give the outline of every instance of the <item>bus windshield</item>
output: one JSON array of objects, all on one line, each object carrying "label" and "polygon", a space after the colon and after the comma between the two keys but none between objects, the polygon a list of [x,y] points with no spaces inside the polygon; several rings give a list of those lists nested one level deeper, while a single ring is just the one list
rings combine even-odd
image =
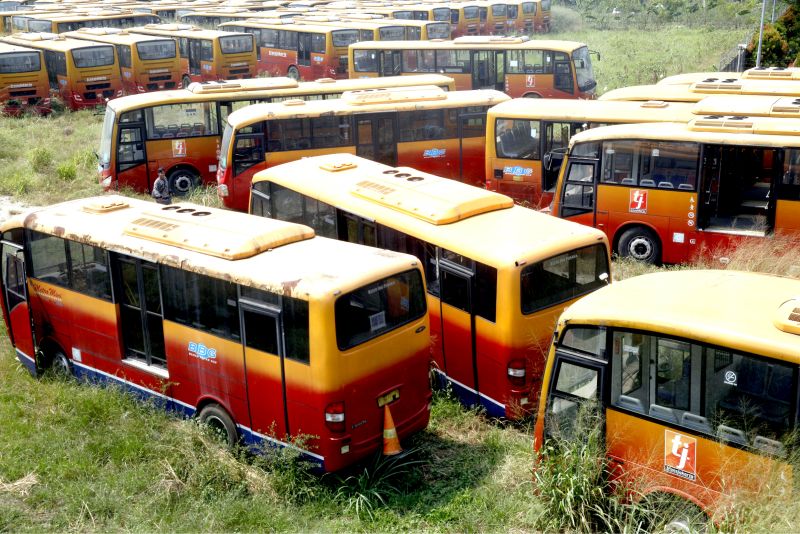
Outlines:
[{"label": "bus windshield", "polygon": [[449,23],[439,23],[435,24],[427,24],[428,39],[449,39],[451,34],[450,29]]},{"label": "bus windshield", "polygon": [[348,29],[346,30],[336,30],[332,32],[333,44],[334,47],[345,47],[349,45],[359,41],[358,34],[358,30],[352,29]]},{"label": "bus windshield", "polygon": [[433,20],[438,21],[450,21],[450,8],[433,8]]},{"label": "bus windshield", "polygon": [[35,72],[41,70],[40,58],[39,54],[35,52],[14,52],[0,55],[0,74],[5,74],[31,72]]},{"label": "bus windshield", "polygon": [[377,59],[378,55],[375,50],[355,50],[353,55],[354,59],[354,68],[356,72],[378,72],[378,63]]},{"label": "bus windshield", "polygon": [[223,54],[232,54],[250,52],[253,50],[253,38],[249,35],[239,35],[235,36],[224,36],[219,39],[221,49]]},{"label": "bus windshield", "polygon": [[142,60],[154,60],[174,58],[176,54],[176,42],[171,39],[165,39],[165,40],[141,42],[136,45],[139,57]]},{"label": "bus windshield", "polygon": [[567,252],[527,266],[521,271],[521,304],[523,314],[529,314],[578,297],[589,293],[603,286],[608,279],[606,249],[599,244]]},{"label": "bus windshield", "polygon": [[50,32],[52,27],[51,21],[47,20],[40,20],[30,19],[28,22],[28,30],[32,32]]},{"label": "bus windshield", "polygon": [[593,89],[597,84],[593,73],[593,69],[589,52],[588,47],[580,47],[572,53],[572,57],[575,68],[578,89],[581,91],[587,91]]},{"label": "bus windshield", "polygon": [[335,306],[335,318],[337,343],[340,350],[346,350],[386,333],[423,316],[427,312],[424,288],[419,271],[411,270],[378,281],[344,295],[337,299]]},{"label": "bus windshield", "polygon": [[77,68],[86,68],[106,66],[114,64],[114,52],[112,46],[99,46],[95,47],[76,49],[72,51],[73,60]]},{"label": "bus windshield", "polygon": [[384,27],[379,29],[380,40],[405,40],[405,28],[396,26],[392,26],[390,27]]}]

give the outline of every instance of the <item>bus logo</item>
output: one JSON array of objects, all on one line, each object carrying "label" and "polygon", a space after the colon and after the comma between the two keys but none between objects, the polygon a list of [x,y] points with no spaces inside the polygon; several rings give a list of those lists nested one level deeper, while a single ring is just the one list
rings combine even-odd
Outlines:
[{"label": "bus logo", "polygon": [[630,193],[630,197],[629,212],[636,213],[647,214],[647,192],[639,189],[632,189]]},{"label": "bus logo", "polygon": [[526,87],[528,88],[532,88],[536,86],[535,83],[535,76],[533,75],[526,75]]},{"label": "bus logo", "polygon": [[216,363],[216,349],[208,348],[204,344],[192,342],[189,342],[188,348],[190,356],[203,360],[207,361],[211,361],[212,363]]},{"label": "bus logo", "polygon": [[423,158],[440,158],[445,157],[446,153],[446,149],[428,149],[423,151]]},{"label": "bus logo", "polygon": [[172,147],[173,157],[186,157],[186,141],[181,139],[182,140],[172,140]]},{"label": "bus logo", "polygon": [[697,439],[680,434],[671,430],[665,429],[664,464],[664,471],[668,473],[690,481],[696,481],[696,457]]},{"label": "bus logo", "polygon": [[504,174],[515,176],[532,176],[532,168],[527,168],[520,166],[505,166],[503,170]]}]

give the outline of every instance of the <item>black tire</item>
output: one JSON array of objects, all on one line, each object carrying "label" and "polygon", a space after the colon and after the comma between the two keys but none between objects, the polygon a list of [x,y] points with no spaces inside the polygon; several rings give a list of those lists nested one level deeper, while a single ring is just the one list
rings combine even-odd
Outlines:
[{"label": "black tire", "polygon": [[209,404],[200,411],[198,418],[201,423],[209,426],[213,434],[219,437],[220,440],[230,448],[234,448],[239,443],[239,435],[235,423],[225,410],[219,404]]},{"label": "black tire", "polygon": [[534,93],[528,93],[524,95],[524,98],[542,98],[540,94]]},{"label": "black tire", "polygon": [[198,184],[199,178],[193,171],[186,169],[176,169],[169,174],[168,179],[170,191],[172,195],[181,197],[191,192]]},{"label": "black tire", "polygon": [[300,81],[300,76],[299,71],[296,66],[290,66],[287,72],[287,76],[295,80]]},{"label": "black tire", "polygon": [[191,80],[189,76],[183,76],[181,83],[182,87],[182,88],[186,89],[191,84]]},{"label": "black tire", "polygon": [[46,350],[42,363],[42,367],[43,375],[63,379],[73,376],[71,364],[65,353],[59,348],[55,348],[50,350]]},{"label": "black tire", "polygon": [[660,264],[661,260],[661,244],[656,234],[649,229],[641,226],[637,226],[624,231],[618,241],[617,252],[620,257],[629,257],[646,263],[655,264]]}]

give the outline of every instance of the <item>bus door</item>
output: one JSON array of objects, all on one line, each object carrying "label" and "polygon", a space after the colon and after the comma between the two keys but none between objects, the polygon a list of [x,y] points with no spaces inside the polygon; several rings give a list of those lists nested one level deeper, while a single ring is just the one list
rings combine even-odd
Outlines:
[{"label": "bus door", "polygon": [[606,364],[585,358],[574,357],[565,351],[557,350],[553,367],[554,371],[549,386],[545,419],[546,423],[545,433],[551,436],[556,435],[567,438],[574,437],[575,425],[580,419],[580,411],[581,407],[600,410],[600,402],[604,399],[605,391]]},{"label": "bus door", "polygon": [[264,434],[269,434],[281,439],[289,433],[288,414],[286,408],[286,382],[280,323],[280,308],[275,304],[242,297],[240,301],[240,317],[243,338],[247,396],[251,427],[254,431]]},{"label": "bus door", "polygon": [[298,35],[298,42],[297,63],[301,66],[311,66],[312,34],[307,32],[300,32]]},{"label": "bus door", "polygon": [[439,264],[441,316],[442,325],[441,332],[446,374],[451,381],[455,382],[454,388],[461,400],[468,406],[480,404],[477,364],[477,355],[473,290],[475,283],[475,275],[473,269],[464,266],[474,262],[454,253],[440,248]]},{"label": "bus door", "polygon": [[[471,89],[497,89],[497,71],[495,62],[495,52],[488,50],[472,51],[472,85]],[[502,85],[499,90],[503,90]]]},{"label": "bus door", "polygon": [[459,116],[458,132],[460,144],[459,178],[461,182],[480,187],[485,189],[485,171],[481,171],[485,161],[485,150],[486,112],[478,113],[464,113]]},{"label": "bus door", "polygon": [[202,41],[198,39],[189,39],[189,73],[192,75],[202,75],[201,58]]},{"label": "bus door", "polygon": [[146,362],[150,365],[166,366],[165,343],[164,338],[162,301],[158,264],[148,261],[120,255],[114,255],[114,261],[118,286],[115,294],[119,295],[120,315],[119,323],[123,345],[123,356]]},{"label": "bus door", "polygon": [[115,175],[119,186],[131,185],[138,188],[142,183],[146,183],[148,192],[151,186],[150,174],[155,179],[157,169],[153,168],[148,173],[145,143],[146,134],[143,111],[138,110],[121,114],[117,129]]},{"label": "bus door", "polygon": [[381,63],[381,76],[397,76],[401,75],[401,50],[386,50],[381,52],[380,51]]},{"label": "bus door", "polygon": [[9,337],[17,352],[26,357],[23,362],[30,371],[35,375],[35,347],[32,322],[26,283],[25,263],[21,238],[23,233],[19,232],[20,242],[13,238],[11,232],[7,232],[2,242],[2,286],[4,301],[4,307],[3,312],[6,317],[9,328]]},{"label": "bus door", "polygon": [[397,151],[396,114],[371,114],[369,115],[355,115],[356,129],[356,155],[377,162],[396,167],[398,155]]},{"label": "bus door", "polygon": [[[564,172],[563,184],[560,192],[560,212],[558,216],[589,226],[594,226],[597,221],[595,212],[596,208],[596,197],[597,160],[590,158],[570,158],[566,161],[568,165]],[[603,214],[607,220],[608,214]]]}]

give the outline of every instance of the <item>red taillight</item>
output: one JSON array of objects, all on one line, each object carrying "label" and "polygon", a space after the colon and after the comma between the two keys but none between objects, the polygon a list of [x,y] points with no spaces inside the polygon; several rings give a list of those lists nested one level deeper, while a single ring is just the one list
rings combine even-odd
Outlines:
[{"label": "red taillight", "polygon": [[328,429],[333,432],[345,432],[345,409],[344,402],[335,402],[327,405],[325,409],[325,424]]},{"label": "red taillight", "polygon": [[512,385],[519,386],[524,386],[525,384],[526,370],[525,361],[520,359],[515,359],[508,362],[507,373],[508,378]]}]

